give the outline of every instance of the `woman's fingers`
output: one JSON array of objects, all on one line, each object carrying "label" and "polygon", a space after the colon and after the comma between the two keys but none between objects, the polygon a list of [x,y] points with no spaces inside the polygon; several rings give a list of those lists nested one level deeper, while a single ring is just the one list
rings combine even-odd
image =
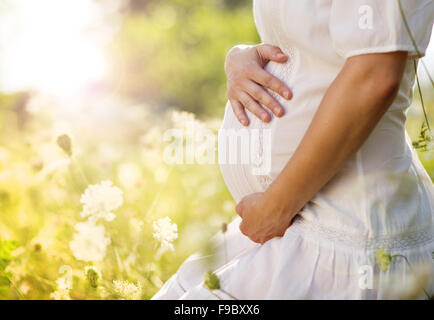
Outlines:
[{"label": "woman's fingers", "polygon": [[269,114],[264,108],[259,105],[257,101],[248,94],[244,92],[240,92],[239,96],[239,100],[243,106],[256,116],[261,120],[265,122],[269,122],[271,120],[271,116]]},{"label": "woman's fingers", "polygon": [[288,100],[292,98],[292,94],[291,90],[287,87],[285,83],[265,70],[261,68],[255,68],[251,75],[252,80],[265,87],[277,93],[284,98]]},{"label": "woman's fingers", "polygon": [[269,122],[272,116],[264,109],[266,108],[271,110],[273,114],[279,117],[283,115],[284,109],[280,104],[267,89],[271,90],[288,100],[292,98],[291,90],[281,80],[264,70],[265,65],[270,61],[283,63],[287,61],[288,57],[277,47],[264,44],[257,46],[252,46],[244,48],[239,47],[231,49],[227,56],[225,63],[225,71],[227,76],[228,92],[228,97],[231,102],[233,110],[238,119],[243,125],[247,126],[249,122],[245,109],[247,109],[264,122]]},{"label": "woman's fingers", "polygon": [[244,126],[248,126],[249,122],[247,115],[244,108],[238,101],[231,99],[230,101],[233,111],[240,123],[244,125]]},{"label": "woman's fingers", "polygon": [[278,101],[273,98],[263,87],[255,83],[255,82],[250,81],[246,85],[247,92],[256,100],[266,107],[268,108],[278,117],[282,116],[284,112],[284,110]]},{"label": "woman's fingers", "polygon": [[266,44],[262,44],[255,47],[258,54],[262,62],[263,66],[270,61],[273,61],[283,63],[287,61],[288,57],[283,53],[279,47]]}]

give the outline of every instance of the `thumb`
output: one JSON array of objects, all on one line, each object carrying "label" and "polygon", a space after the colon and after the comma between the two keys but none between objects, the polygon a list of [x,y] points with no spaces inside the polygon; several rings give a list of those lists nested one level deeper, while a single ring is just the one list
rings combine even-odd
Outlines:
[{"label": "thumb", "polygon": [[283,53],[279,47],[266,44],[262,44],[257,46],[256,47],[257,52],[261,59],[264,65],[268,63],[269,61],[273,61],[282,63],[287,61],[288,57]]}]

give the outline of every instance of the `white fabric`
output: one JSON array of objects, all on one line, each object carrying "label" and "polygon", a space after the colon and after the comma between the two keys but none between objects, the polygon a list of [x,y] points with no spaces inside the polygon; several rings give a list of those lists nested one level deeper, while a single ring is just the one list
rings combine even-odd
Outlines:
[{"label": "white fabric", "polygon": [[[237,202],[250,193],[264,190],[278,175],[296,149],[315,113],[325,92],[339,72],[348,57],[359,54],[402,50],[409,52],[409,59],[397,98],[368,139],[357,153],[345,166],[305,207],[283,237],[273,239],[262,245],[255,244],[240,233],[237,219],[231,224],[223,246],[221,235],[216,236],[219,244],[213,266],[221,281],[223,290],[240,299],[379,299],[388,297],[387,281],[380,281],[376,289],[365,289],[360,286],[360,268],[366,265],[374,267],[375,274],[381,279],[392,279],[394,274],[402,279],[408,277],[409,269],[403,260],[395,261],[387,272],[380,273],[375,264],[375,250],[381,247],[392,253],[405,255],[413,265],[427,264],[434,275],[434,265],[431,254],[434,250],[433,214],[434,210],[434,186],[418,159],[405,130],[406,111],[411,102],[415,77],[412,58],[416,57],[416,52],[407,33],[396,0],[255,0],[254,5],[255,21],[263,42],[279,46],[291,58],[284,64],[270,62],[266,69],[284,81],[292,88],[295,97],[289,102],[274,95],[286,109],[285,116],[265,124],[249,113],[251,123],[248,130],[271,129],[271,141],[261,139],[259,144],[269,146],[271,153],[271,167],[269,173],[261,176],[252,174],[255,164],[221,164],[222,174],[231,193]],[[203,275],[209,268],[199,254],[189,258],[153,299],[224,299],[229,297],[219,291],[209,292],[202,284]],[[422,56],[425,52],[431,33],[434,14],[434,2],[429,0],[402,0],[407,19]],[[242,128],[227,104],[222,130]],[[427,282],[425,288],[433,294],[434,285]],[[223,144],[219,138],[219,153]],[[371,19],[364,16],[369,11]],[[244,153],[240,146],[238,153]]]}]

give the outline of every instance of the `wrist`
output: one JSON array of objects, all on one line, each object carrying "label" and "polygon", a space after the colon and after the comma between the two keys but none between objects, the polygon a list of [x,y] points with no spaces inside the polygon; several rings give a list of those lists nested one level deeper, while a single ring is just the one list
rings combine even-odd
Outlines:
[{"label": "wrist", "polygon": [[288,188],[279,185],[278,181],[274,181],[268,188],[264,193],[263,200],[269,208],[271,206],[274,211],[278,211],[292,219],[298,212],[297,204]]}]

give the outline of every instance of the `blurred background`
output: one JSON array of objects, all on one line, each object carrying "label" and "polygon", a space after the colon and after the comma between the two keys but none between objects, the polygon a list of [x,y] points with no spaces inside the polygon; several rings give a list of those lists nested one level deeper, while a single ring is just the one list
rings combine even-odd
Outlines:
[{"label": "blurred background", "polygon": [[[237,43],[254,44],[260,42],[252,18],[251,0],[73,0],[1,0],[0,5],[0,299],[126,299],[151,297],[189,254],[207,246],[206,240],[234,216],[234,203],[225,187],[217,165],[168,165],[162,161],[163,131],[191,120],[217,133],[226,101],[226,86],[223,66],[226,52]],[[93,205],[106,204],[103,193],[118,195],[115,188],[122,190],[122,205],[109,204],[116,217],[113,221],[101,221],[98,229],[84,229],[77,226],[87,220],[80,214],[91,199],[81,197],[86,191],[98,199]],[[418,93],[408,113],[408,132],[414,141],[418,141],[424,117]],[[423,93],[429,116],[434,112],[434,95],[424,71],[420,69]],[[434,152],[421,149],[420,157],[429,174],[434,178]],[[77,250],[77,241],[83,247],[92,246],[95,258],[84,258]],[[434,75],[433,42],[424,61]],[[163,231],[154,223],[165,216],[172,222],[161,220]],[[108,179],[114,184],[109,187],[98,185]],[[101,245],[107,238],[111,245]]]}]

